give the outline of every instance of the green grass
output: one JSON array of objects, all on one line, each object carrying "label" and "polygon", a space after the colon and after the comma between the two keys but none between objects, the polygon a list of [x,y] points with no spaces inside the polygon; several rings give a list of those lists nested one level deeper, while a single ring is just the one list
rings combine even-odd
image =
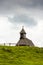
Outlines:
[{"label": "green grass", "polygon": [[43,65],[43,48],[30,47],[26,46],[20,46],[16,47],[18,46],[12,47],[8,46],[10,47],[6,46],[0,46],[0,65]]}]

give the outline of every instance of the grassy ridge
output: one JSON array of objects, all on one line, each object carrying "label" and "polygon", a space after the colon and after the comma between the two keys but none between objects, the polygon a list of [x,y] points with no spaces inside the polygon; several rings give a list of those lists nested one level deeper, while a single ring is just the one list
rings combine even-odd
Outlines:
[{"label": "grassy ridge", "polygon": [[43,48],[38,48],[25,46],[24,47],[22,46],[16,47],[18,46],[14,47],[2,46],[0,46],[0,65],[43,65]]}]

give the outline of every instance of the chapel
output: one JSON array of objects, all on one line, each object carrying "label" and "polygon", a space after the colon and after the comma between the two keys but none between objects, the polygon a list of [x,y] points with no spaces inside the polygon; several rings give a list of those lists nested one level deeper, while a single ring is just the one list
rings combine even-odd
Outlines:
[{"label": "chapel", "polygon": [[24,29],[24,27],[22,27],[22,30],[20,32],[20,38],[16,45],[17,46],[34,46],[33,42],[29,39],[26,37],[26,33]]}]

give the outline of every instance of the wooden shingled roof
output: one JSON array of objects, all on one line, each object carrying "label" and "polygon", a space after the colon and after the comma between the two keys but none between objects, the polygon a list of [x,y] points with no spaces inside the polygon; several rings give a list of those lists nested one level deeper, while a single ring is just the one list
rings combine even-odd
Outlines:
[{"label": "wooden shingled roof", "polygon": [[34,46],[33,42],[30,40],[26,38],[22,39],[20,39],[17,44],[16,46]]}]

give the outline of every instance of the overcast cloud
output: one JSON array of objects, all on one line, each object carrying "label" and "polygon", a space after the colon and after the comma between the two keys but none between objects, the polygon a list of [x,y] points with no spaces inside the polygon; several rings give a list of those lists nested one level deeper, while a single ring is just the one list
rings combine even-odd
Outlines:
[{"label": "overcast cloud", "polygon": [[32,27],[37,25],[37,21],[36,21],[32,18],[25,15],[17,15],[12,18],[8,18],[10,22],[14,24],[15,23],[17,23],[17,25],[21,23],[29,27]]},{"label": "overcast cloud", "polygon": [[20,7],[23,8],[28,9],[32,8],[33,10],[33,8],[38,9],[42,9],[43,11],[43,0],[0,0],[0,14],[9,14],[14,13],[15,10]]}]

